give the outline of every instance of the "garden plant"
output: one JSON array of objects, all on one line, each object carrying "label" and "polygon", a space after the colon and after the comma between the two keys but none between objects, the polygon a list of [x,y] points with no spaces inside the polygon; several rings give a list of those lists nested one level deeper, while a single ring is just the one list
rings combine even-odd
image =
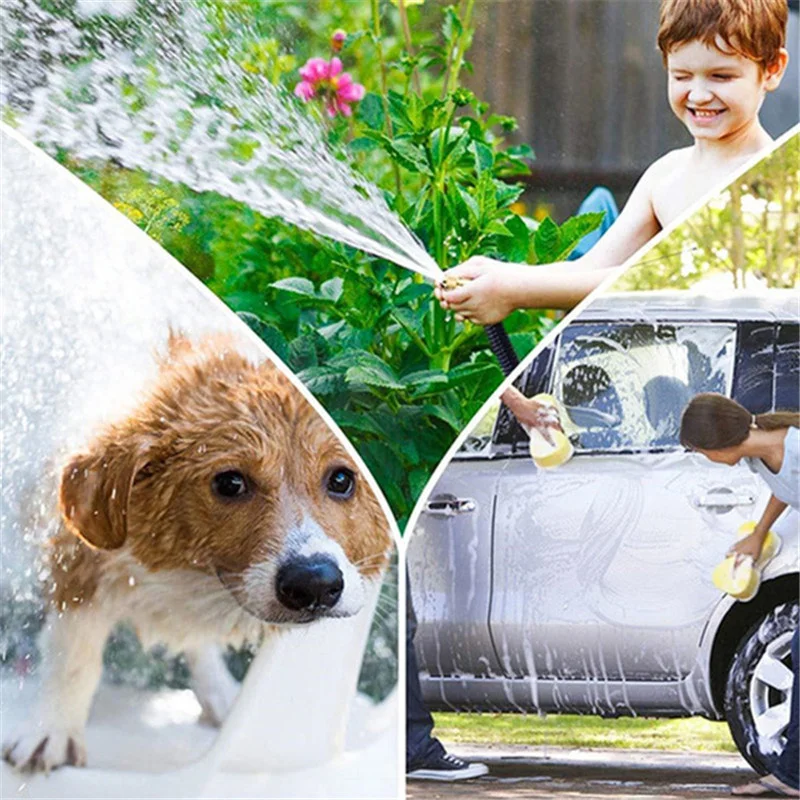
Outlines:
[{"label": "garden plant", "polygon": [[[435,465],[502,378],[482,328],[449,317],[434,300],[430,282],[385,260],[311,234],[215,192],[200,193],[147,172],[125,169],[113,160],[81,159],[63,149],[58,157],[189,268],[250,325],[322,402],[362,455],[403,525]],[[527,144],[513,143],[516,120],[493,112],[468,89],[475,0],[449,6],[416,0],[372,0],[368,3],[237,0],[201,0],[193,5],[205,14],[207,44],[223,54],[241,83],[240,92],[252,94],[267,84],[323,127],[328,148],[381,190],[386,201],[444,269],[477,254],[532,264],[562,260],[582,237],[602,222],[599,214],[572,217],[559,226],[549,218],[536,221],[524,215],[519,178],[527,173],[534,153]],[[113,15],[111,6],[88,18],[80,16],[75,0],[18,1],[23,9],[43,8],[50,18],[67,18],[82,32],[79,53],[56,56],[71,67],[103,55],[103,40],[152,42],[136,50],[141,61],[181,40],[181,2],[138,3],[128,17]],[[527,353],[553,323],[553,314],[519,311],[505,322],[519,355]],[[127,82],[121,88],[129,111],[145,105],[142,89]],[[246,163],[249,157],[247,137],[232,140],[228,157]],[[168,21],[170,36],[148,40],[148,29],[164,30]],[[196,97],[197,106],[224,102],[220,97]],[[13,122],[13,102],[4,111]],[[174,111],[191,118],[189,108]]]}]

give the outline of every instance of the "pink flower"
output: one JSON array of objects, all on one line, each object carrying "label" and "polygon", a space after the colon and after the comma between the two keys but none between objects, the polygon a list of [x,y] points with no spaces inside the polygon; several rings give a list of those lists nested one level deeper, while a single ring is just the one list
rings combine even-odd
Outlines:
[{"label": "pink flower", "polygon": [[333,118],[338,112],[347,117],[352,115],[350,104],[361,100],[366,92],[364,86],[353,81],[349,73],[342,72],[342,61],[337,57],[333,57],[329,62],[321,58],[310,58],[299,71],[302,80],[295,88],[295,94],[306,102],[318,96],[323,99],[328,114]]},{"label": "pink flower", "polygon": [[331,37],[331,47],[334,52],[340,52],[347,37],[346,33],[342,28],[335,30]]}]

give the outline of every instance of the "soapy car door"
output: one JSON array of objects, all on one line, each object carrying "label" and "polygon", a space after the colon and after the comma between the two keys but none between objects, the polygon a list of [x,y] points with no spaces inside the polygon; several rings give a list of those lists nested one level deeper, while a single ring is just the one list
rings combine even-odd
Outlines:
[{"label": "soapy car door", "polygon": [[[710,572],[729,547],[740,524],[758,514],[769,495],[747,468],[716,465],[677,446],[680,412],[691,397],[701,391],[731,392],[736,328],[729,323],[697,324],[576,323],[562,333],[550,379],[550,391],[564,406],[575,433],[576,455],[563,466],[550,470],[537,469],[528,457],[515,458],[500,474],[496,513],[491,630],[506,675],[554,682],[545,693],[532,688],[530,704],[544,709],[614,711],[630,705],[624,681],[679,680],[692,669],[703,624],[719,594],[710,582]],[[680,700],[689,708],[696,705],[691,696]],[[609,682],[620,682],[619,691],[609,691]]]}]

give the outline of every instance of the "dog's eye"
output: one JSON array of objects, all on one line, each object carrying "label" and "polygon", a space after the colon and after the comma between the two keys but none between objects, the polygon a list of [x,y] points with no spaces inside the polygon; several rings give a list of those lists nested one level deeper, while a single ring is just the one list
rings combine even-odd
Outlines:
[{"label": "dog's eye", "polygon": [[237,471],[233,470],[229,470],[216,474],[212,481],[212,486],[213,490],[219,497],[227,499],[241,497],[248,493],[249,489],[247,481],[244,475]]},{"label": "dog's eye", "polygon": [[355,488],[355,474],[348,468],[341,467],[333,470],[330,474],[327,481],[327,489],[329,494],[336,499],[347,499],[352,496]]}]

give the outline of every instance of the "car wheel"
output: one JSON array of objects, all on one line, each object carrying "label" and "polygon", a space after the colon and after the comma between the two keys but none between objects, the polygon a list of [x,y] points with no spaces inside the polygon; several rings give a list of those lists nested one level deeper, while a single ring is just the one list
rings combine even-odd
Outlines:
[{"label": "car wheel", "polygon": [[798,625],[800,610],[797,603],[791,602],[776,607],[752,627],[742,639],[738,647],[728,675],[725,698],[725,713],[732,736],[740,752],[753,768],[761,774],[771,773],[786,742],[784,734],[790,715],[790,700],[793,678],[791,667],[791,638]]}]

